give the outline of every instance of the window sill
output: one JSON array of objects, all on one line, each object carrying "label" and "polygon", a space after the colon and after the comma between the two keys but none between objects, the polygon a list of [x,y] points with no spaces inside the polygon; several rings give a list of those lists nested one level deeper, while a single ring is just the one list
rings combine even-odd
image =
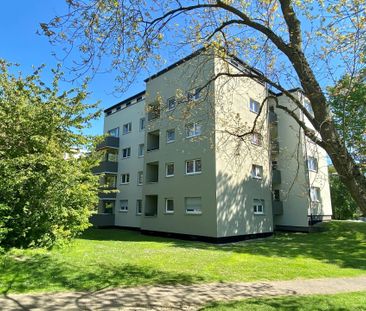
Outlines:
[{"label": "window sill", "polygon": [[174,143],[176,141],[174,140],[170,141],[165,142],[168,144]]},{"label": "window sill", "polygon": [[165,211],[164,214],[165,215],[173,215],[174,213],[174,211],[170,212]]},{"label": "window sill", "polygon": [[195,172],[193,173],[185,173],[185,175],[190,176],[195,175],[199,175],[203,172]]},{"label": "window sill", "polygon": [[120,185],[128,185],[129,183],[130,182],[126,183],[120,183]]},{"label": "window sill", "polygon": [[252,176],[252,179],[258,180],[262,180],[263,178],[264,177],[260,177]]},{"label": "window sill", "polygon": [[143,158],[145,156],[143,155],[138,155],[138,158]]},{"label": "window sill", "polygon": [[119,213],[128,213],[128,210],[120,210]]},{"label": "window sill", "polygon": [[169,178],[171,178],[175,176],[173,175],[167,175],[164,177]]},{"label": "window sill", "polygon": [[199,135],[187,136],[184,138],[189,139],[201,136],[201,134],[197,134]]},{"label": "window sill", "polygon": [[186,215],[202,215],[202,212],[187,212],[186,210]]},{"label": "window sill", "polygon": [[254,211],[254,215],[257,216],[263,216],[266,214],[262,213],[255,213]]}]

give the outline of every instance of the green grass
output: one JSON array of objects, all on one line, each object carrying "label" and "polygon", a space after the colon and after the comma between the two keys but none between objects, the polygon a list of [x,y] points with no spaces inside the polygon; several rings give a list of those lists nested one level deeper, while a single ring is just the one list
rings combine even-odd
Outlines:
[{"label": "green grass", "polygon": [[300,278],[312,278],[354,276],[366,274],[366,223],[333,222],[327,225],[328,231],[308,234],[302,233],[277,233],[274,237],[261,240],[222,245],[183,241],[146,236],[136,232],[120,230],[89,230],[80,238],[75,240],[70,246],[49,251],[41,249],[25,250],[12,250],[0,257],[0,292],[22,292],[84,290],[94,290],[107,287],[155,284],[188,284],[200,282],[232,281],[281,280]]},{"label": "green grass", "polygon": [[355,293],[349,293],[329,295],[294,296],[289,296],[273,298],[259,298],[233,302],[224,302],[214,303],[200,310],[203,311],[224,311],[228,310],[233,311],[237,310],[244,311],[242,310],[259,311],[323,311],[327,310],[332,311],[344,311],[348,310],[357,311],[366,310],[366,292],[357,292]]}]

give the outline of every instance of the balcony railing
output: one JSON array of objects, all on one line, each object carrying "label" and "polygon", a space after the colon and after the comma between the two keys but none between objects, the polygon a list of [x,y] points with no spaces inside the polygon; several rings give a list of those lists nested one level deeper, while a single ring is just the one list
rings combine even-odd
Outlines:
[{"label": "balcony railing", "polygon": [[283,202],[278,200],[272,200],[272,206],[273,214],[276,215],[282,215],[283,213]]},{"label": "balcony railing", "polygon": [[103,161],[91,171],[95,174],[108,173],[117,173],[118,171],[118,162],[105,161]]},{"label": "balcony railing", "polygon": [[272,111],[269,111],[269,122],[272,123],[276,123],[278,122],[278,118],[276,113]]},{"label": "balcony railing", "polygon": [[115,219],[115,215],[111,213],[112,214],[95,214],[90,217],[90,223],[95,227],[107,227],[114,226]]},{"label": "balcony railing", "polygon": [[272,184],[276,185],[281,184],[281,171],[277,169],[272,169]]},{"label": "balcony railing", "polygon": [[274,153],[279,153],[280,148],[279,146],[279,142],[277,141],[272,141],[271,144],[271,152]]},{"label": "balcony railing", "polygon": [[113,148],[118,149],[119,147],[119,137],[110,136],[106,136],[103,141],[97,145],[96,149],[99,150],[101,150],[107,148]]}]

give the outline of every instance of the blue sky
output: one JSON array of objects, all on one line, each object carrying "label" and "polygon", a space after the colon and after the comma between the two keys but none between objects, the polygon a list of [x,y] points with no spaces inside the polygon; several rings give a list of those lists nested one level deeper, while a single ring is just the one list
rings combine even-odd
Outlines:
[{"label": "blue sky", "polygon": [[[32,73],[32,66],[38,66],[45,63],[47,66],[43,73],[42,77],[45,82],[51,81],[50,69],[56,67],[58,61],[50,54],[56,49],[49,44],[47,38],[36,34],[40,22],[46,22],[56,15],[61,14],[66,12],[67,8],[64,0],[15,0],[11,1],[2,1],[0,13],[0,35],[1,39],[0,50],[0,57],[10,62],[20,64],[19,70],[25,74]],[[139,78],[135,85],[128,90],[125,94],[113,94],[113,90],[114,76],[110,74],[97,75],[90,84],[89,89],[92,93],[89,99],[90,102],[95,102],[101,100],[100,108],[104,109],[129,96],[144,89],[143,77]],[[94,121],[91,128],[86,131],[90,134],[102,134],[103,130],[103,120],[102,117],[98,120]],[[70,83],[65,83],[61,85],[66,89],[74,86]]]}]

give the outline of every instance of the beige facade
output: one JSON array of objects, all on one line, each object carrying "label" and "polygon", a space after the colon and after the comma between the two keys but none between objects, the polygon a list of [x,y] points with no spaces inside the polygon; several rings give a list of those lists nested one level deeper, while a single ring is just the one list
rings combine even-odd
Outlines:
[{"label": "beige facade", "polygon": [[[211,81],[212,77],[221,72],[236,72],[243,69],[238,61],[228,63],[210,55],[195,53],[185,59],[169,67],[146,80],[146,91],[106,110],[104,133],[119,128],[118,161],[115,207],[108,221],[98,223],[105,226],[113,217],[113,225],[138,228],[144,231],[194,236],[220,241],[230,238],[243,238],[273,233],[275,226],[305,228],[309,227],[309,215],[331,216],[331,209],[325,152],[309,143],[293,121],[279,110],[272,111],[273,103],[266,101],[268,91],[265,85],[250,78],[230,79],[224,76]],[[310,172],[307,166],[309,156],[316,159],[316,170]],[[278,115],[276,123],[268,117],[270,113]],[[125,124],[132,124],[130,132],[124,133]],[[145,129],[140,129],[141,118],[145,118]],[[315,192],[320,202],[311,202]],[[103,217],[105,210],[99,206],[99,216]],[[144,145],[144,157],[137,152]],[[143,182],[139,185],[138,178],[143,173]],[[289,101],[283,96],[279,96],[279,101]],[[280,150],[272,147],[278,142]],[[310,194],[310,188],[317,188]]]}]

